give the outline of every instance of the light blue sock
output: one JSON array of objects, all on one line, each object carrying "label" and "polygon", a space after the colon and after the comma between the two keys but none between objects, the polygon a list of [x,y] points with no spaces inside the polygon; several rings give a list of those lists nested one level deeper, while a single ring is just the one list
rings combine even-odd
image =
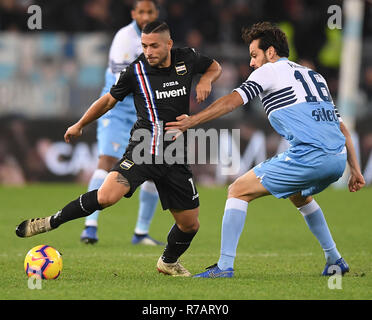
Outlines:
[{"label": "light blue sock", "polygon": [[149,181],[145,181],[141,187],[139,201],[140,199],[138,216],[135,231],[136,234],[148,234],[149,230],[157,205],[159,197],[156,187],[154,183]]},{"label": "light blue sock", "polygon": [[341,258],[340,254],[336,248],[336,244],[333,240],[332,236],[328,227],[322,211],[314,199],[313,201],[302,207],[298,209],[302,214],[310,230],[318,240],[324,252],[327,264],[334,264],[337,259]]},{"label": "light blue sock", "polygon": [[243,230],[245,221],[248,202],[235,198],[229,198],[226,202],[224,214],[222,223],[221,238],[221,248],[220,257],[218,262],[218,266],[221,270],[225,270],[229,268],[233,268],[236,255],[236,252],[240,236]]},{"label": "light blue sock", "polygon": [[[93,191],[91,190],[99,189],[100,187],[103,183],[105,179],[108,174],[108,172],[102,169],[96,169],[91,178],[88,187],[88,191]],[[100,211],[98,210],[86,217],[85,222],[85,226],[93,226],[97,227],[98,225],[98,219]]]}]

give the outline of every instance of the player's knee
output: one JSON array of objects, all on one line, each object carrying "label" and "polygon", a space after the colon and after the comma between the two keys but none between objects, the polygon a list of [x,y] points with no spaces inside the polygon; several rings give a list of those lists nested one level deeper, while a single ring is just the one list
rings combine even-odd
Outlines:
[{"label": "player's knee", "polygon": [[242,185],[240,177],[233,182],[233,183],[229,185],[228,190],[228,198],[239,198],[243,196],[247,193],[244,189]]},{"label": "player's knee", "polygon": [[186,233],[195,233],[199,230],[200,224],[199,219],[197,218],[193,219],[191,219],[186,221],[182,221],[182,223],[177,223],[178,227],[179,225],[180,230]]},{"label": "player's knee", "polygon": [[100,188],[97,193],[97,199],[99,204],[104,208],[108,207],[114,204],[120,200],[115,194],[106,192]]},{"label": "player's knee", "polygon": [[155,194],[159,194],[158,193],[156,186],[154,182],[150,180],[148,180],[144,182],[141,186],[141,190],[143,190],[149,193]]},{"label": "player's knee", "polygon": [[228,198],[234,197],[233,196],[235,192],[235,188],[234,183],[233,183],[229,185],[228,188]]},{"label": "player's knee", "polygon": [[228,191],[228,198],[235,198],[250,202],[260,197],[271,194],[264,188],[260,182],[256,177],[253,172],[248,172],[248,174],[237,179],[229,186]]},{"label": "player's knee", "polygon": [[194,233],[198,232],[200,225],[200,223],[198,219],[197,218],[193,225],[191,229],[191,232],[196,232]]},{"label": "player's knee", "polygon": [[198,218],[197,220],[189,223],[184,224],[181,226],[180,227],[181,230],[186,233],[197,233],[199,229],[200,225]]},{"label": "player's knee", "polygon": [[290,201],[298,208],[299,208],[309,203],[313,200],[313,197],[311,196],[302,196],[301,193],[300,193],[293,195],[289,197]]}]

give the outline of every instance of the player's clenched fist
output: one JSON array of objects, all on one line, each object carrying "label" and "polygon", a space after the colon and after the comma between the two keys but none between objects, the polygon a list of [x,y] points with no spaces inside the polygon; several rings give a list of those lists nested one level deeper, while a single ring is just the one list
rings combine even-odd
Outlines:
[{"label": "player's clenched fist", "polygon": [[365,181],[364,178],[360,172],[353,172],[353,170],[352,169],[351,174],[348,183],[349,190],[350,192],[354,192],[358,191],[365,185]]},{"label": "player's clenched fist", "polygon": [[211,82],[209,81],[203,80],[201,79],[197,85],[195,89],[196,89],[196,99],[198,103],[199,103],[205,100],[209,95],[211,91],[212,87]]},{"label": "player's clenched fist", "polygon": [[183,114],[175,118],[178,121],[171,122],[167,122],[166,125],[165,129],[169,134],[173,134],[174,135],[172,140],[174,140],[178,138],[185,131],[189,128],[193,126],[192,116],[190,118],[187,114]]},{"label": "player's clenched fist", "polygon": [[68,128],[64,136],[64,140],[68,143],[70,143],[72,138],[81,136],[82,134],[82,127],[77,123]]}]

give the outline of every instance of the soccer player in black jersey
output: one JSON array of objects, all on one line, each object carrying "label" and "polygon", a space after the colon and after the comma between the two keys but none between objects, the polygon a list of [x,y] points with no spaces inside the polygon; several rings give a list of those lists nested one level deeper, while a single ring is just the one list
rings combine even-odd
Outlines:
[{"label": "soccer player in black jersey", "polygon": [[[172,49],[173,44],[167,24],[158,20],[146,25],[143,29],[141,39],[144,53],[122,72],[120,77],[109,93],[94,102],[78,122],[67,129],[64,138],[69,143],[72,139],[81,135],[83,128],[113,108],[118,100],[123,100],[128,94],[133,93],[138,120],[132,128],[130,142],[121,160],[113,167],[100,188],[81,195],[55,214],[49,217],[26,220],[17,227],[16,234],[20,237],[28,237],[51,230],[68,221],[89,215],[96,210],[101,210],[116,203],[123,197],[131,197],[137,187],[147,180],[154,180],[164,210],[169,209],[174,217],[175,223],[169,232],[165,249],[157,263],[158,272],[175,276],[192,276],[177,260],[188,248],[199,227],[199,200],[197,191],[193,182],[192,172],[187,164],[183,163],[168,164],[162,157],[164,149],[172,143],[171,139],[164,139],[164,130],[162,124],[176,119],[180,115],[189,113],[189,98],[193,76],[202,74],[196,88],[198,102],[205,100],[211,92],[211,84],[220,76],[221,66],[214,60],[199,54],[190,48]],[[139,163],[134,155],[143,142],[133,138],[138,129],[148,132],[149,138],[142,153],[146,153],[151,162]]]}]

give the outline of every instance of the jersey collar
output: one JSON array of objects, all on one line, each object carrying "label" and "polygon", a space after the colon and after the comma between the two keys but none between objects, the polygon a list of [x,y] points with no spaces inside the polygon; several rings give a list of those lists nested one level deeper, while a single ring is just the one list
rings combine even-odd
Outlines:
[{"label": "jersey collar", "polygon": [[279,58],[276,62],[281,61],[288,60],[288,58],[284,57]]},{"label": "jersey collar", "polygon": [[131,24],[132,24],[138,35],[139,36],[141,36],[141,31],[136,21],[134,19]]}]

